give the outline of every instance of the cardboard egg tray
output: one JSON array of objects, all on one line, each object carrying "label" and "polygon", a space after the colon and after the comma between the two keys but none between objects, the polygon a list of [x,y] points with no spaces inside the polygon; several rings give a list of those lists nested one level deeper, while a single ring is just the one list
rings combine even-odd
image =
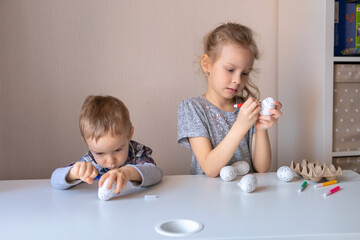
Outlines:
[{"label": "cardboard egg tray", "polygon": [[318,182],[322,180],[323,177],[327,180],[335,180],[337,177],[342,175],[342,170],[339,166],[337,170],[333,164],[329,166],[326,165],[326,163],[320,164],[319,161],[312,162],[308,162],[306,159],[302,159],[301,163],[294,163],[294,161],[291,162],[291,164],[290,168],[297,174],[301,176],[305,179],[309,179],[314,182]]}]

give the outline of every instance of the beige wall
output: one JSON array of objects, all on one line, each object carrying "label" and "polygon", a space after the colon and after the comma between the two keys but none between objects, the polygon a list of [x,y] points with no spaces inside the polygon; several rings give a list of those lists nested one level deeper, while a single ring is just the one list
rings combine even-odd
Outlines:
[{"label": "beige wall", "polygon": [[[219,24],[228,21],[237,21],[250,27],[259,34],[257,38],[262,54],[261,60],[257,64],[259,71],[256,82],[260,88],[262,97],[277,96],[277,0],[259,0],[175,0],[90,1],[58,0],[54,1],[44,0],[1,0],[0,6],[0,179],[49,178],[53,169],[79,159],[87,150],[80,136],[78,128],[78,116],[81,105],[86,96],[90,94],[113,95],[122,99],[129,108],[135,129],[134,139],[152,147],[154,151],[154,158],[165,174],[188,174],[191,155],[189,150],[177,145],[177,108],[180,100],[202,94],[205,90],[206,84],[198,70],[197,62],[201,53],[201,41],[204,34]],[[270,130],[274,160],[272,170],[276,169],[276,127]]]}]

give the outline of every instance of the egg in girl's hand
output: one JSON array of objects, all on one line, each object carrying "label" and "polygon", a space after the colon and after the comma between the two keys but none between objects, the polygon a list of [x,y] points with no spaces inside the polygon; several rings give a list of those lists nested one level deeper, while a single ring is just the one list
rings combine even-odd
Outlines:
[{"label": "egg in girl's hand", "polygon": [[230,181],[236,178],[237,175],[236,170],[234,167],[230,166],[227,166],[223,167],[220,171],[220,176],[223,181]]},{"label": "egg in girl's hand", "polygon": [[247,174],[249,172],[250,168],[249,164],[245,161],[238,161],[234,163],[230,166],[232,166],[236,169],[237,175],[237,176],[241,176]]},{"label": "egg in girl's hand", "polygon": [[277,171],[277,176],[279,180],[283,181],[288,182],[292,180],[294,176],[294,172],[293,171],[290,167],[286,166],[284,166],[280,167]]},{"label": "egg in girl's hand", "polygon": [[238,185],[243,192],[248,192],[246,193],[253,192],[257,187],[257,179],[254,175],[250,174],[243,176],[241,180],[238,183]]},{"label": "egg in girl's hand", "polygon": [[269,110],[274,108],[276,107],[274,103],[274,99],[270,97],[268,97],[261,101],[261,107],[260,114],[263,115],[271,115],[273,114],[269,113]]}]

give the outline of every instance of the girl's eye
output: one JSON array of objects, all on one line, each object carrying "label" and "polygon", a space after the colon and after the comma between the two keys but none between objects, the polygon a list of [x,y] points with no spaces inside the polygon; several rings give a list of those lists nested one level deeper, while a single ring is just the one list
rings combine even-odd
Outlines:
[{"label": "girl's eye", "polygon": [[227,68],[225,69],[229,72],[233,72],[233,69],[229,68]]},{"label": "girl's eye", "polygon": [[100,156],[104,155],[102,154],[104,153],[95,153],[95,155]]},{"label": "girl's eye", "polygon": [[115,152],[119,152],[123,149],[121,148],[116,150],[115,151]]},{"label": "girl's eye", "polygon": [[249,73],[241,73],[245,76],[249,76]]}]

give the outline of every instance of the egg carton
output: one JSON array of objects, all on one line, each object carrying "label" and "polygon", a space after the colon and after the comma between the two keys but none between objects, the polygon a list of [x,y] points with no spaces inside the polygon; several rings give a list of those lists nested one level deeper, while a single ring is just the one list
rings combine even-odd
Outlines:
[{"label": "egg carton", "polygon": [[294,161],[291,162],[291,164],[290,168],[297,174],[301,176],[305,179],[309,179],[314,182],[318,182],[324,178],[330,181],[331,180],[335,180],[337,177],[342,175],[342,170],[339,166],[337,170],[333,164],[330,164],[330,166],[327,166],[326,163],[320,164],[319,161],[312,162],[308,162],[306,159],[302,159],[301,163],[294,163]]}]

